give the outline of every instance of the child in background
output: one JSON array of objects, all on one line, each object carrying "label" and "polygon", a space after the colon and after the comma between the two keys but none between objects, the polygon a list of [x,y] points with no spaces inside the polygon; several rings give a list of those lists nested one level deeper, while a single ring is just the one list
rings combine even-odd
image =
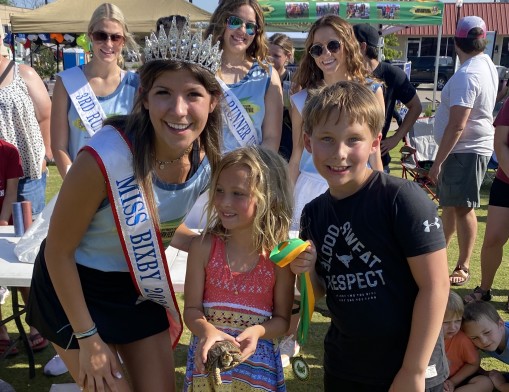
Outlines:
[{"label": "child in background", "polygon": [[294,277],[289,268],[278,268],[269,259],[269,253],[277,244],[288,238],[292,209],[290,184],[284,159],[274,152],[258,147],[246,147],[232,151],[224,156],[213,176],[209,196],[207,227],[202,238],[193,241],[189,253],[185,285],[185,297],[184,320],[193,335],[188,354],[184,390],[214,391],[213,374],[207,375],[204,369],[208,351],[216,341],[229,340],[240,348],[243,362],[236,367],[221,374],[223,385],[221,391],[252,391],[259,390],[286,391],[279,349],[275,349],[273,339],[281,336],[288,330],[293,299]]},{"label": "child in background", "polygon": [[[12,203],[17,201],[17,191],[19,179],[24,176],[19,153],[15,146],[5,141],[0,139],[0,226],[12,225]],[[5,325],[0,326],[0,356],[2,356],[10,345],[11,341]],[[4,303],[5,299],[9,293],[7,287],[0,287],[0,305]],[[11,356],[19,353],[18,349],[14,346],[6,356]],[[2,319],[1,306],[0,308],[0,322]]]},{"label": "child in background", "polygon": [[[482,301],[475,301],[465,305],[462,324],[462,329],[467,336],[471,339],[475,346],[487,354],[509,365],[509,351],[507,344],[509,337],[509,322],[504,322],[494,307],[490,303]],[[509,391],[509,374],[504,374],[496,370],[488,371],[489,377],[498,391],[503,392]]]},{"label": "child in background", "polygon": [[444,384],[444,392],[491,392],[493,389],[493,384],[487,376],[481,375],[477,375],[480,369],[480,357],[478,351],[470,339],[461,331],[462,317],[464,309],[463,301],[457,293],[450,291],[442,329],[447,357],[449,364],[449,377]]},{"label": "child in background", "polygon": [[15,146],[5,141],[0,139],[0,226],[12,225],[12,203],[17,201],[17,191],[19,179],[24,176],[19,153]]},{"label": "child in background", "polygon": [[279,149],[279,153],[288,161],[291,155],[293,146],[292,139],[291,109],[290,96],[292,85],[292,71],[286,66],[294,62],[294,47],[290,37],[282,33],[274,33],[269,39],[269,55],[274,68],[278,73],[281,81],[283,92],[283,117],[281,139]]},{"label": "child in background", "polygon": [[329,189],[304,207],[301,223],[300,237],[315,244],[289,265],[296,275],[309,270],[316,300],[326,294],[327,305],[331,313],[331,324],[325,338],[324,371],[324,391],[359,392],[405,392],[442,391],[448,372],[441,329],[450,286],[448,276],[444,234],[436,206],[417,184],[367,168],[368,157],[379,148],[380,139],[379,132],[384,120],[384,110],[368,87],[354,81],[342,81],[315,91],[306,104],[303,114],[304,146],[312,155],[314,164],[320,175],[326,179]]}]

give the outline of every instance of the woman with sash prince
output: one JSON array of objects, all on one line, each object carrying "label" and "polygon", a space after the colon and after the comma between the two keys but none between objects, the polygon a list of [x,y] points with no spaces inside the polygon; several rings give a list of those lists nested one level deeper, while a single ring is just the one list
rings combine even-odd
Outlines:
[{"label": "woman with sash prince", "polygon": [[88,25],[88,37],[91,43],[93,58],[85,65],[80,65],[63,71],[58,74],[53,93],[52,102],[51,125],[51,141],[55,159],[59,172],[63,178],[72,162],[76,159],[78,152],[102,126],[104,120],[108,117],[130,113],[132,109],[135,95],[139,84],[138,74],[122,70],[123,62],[122,51],[125,47],[135,50],[137,46],[132,35],[128,30],[122,11],[115,4],[103,3],[95,10]]},{"label": "woman with sash prince", "polygon": [[193,35],[187,22],[180,31],[173,22],[167,39],[164,30],[146,40],[145,63],[140,69],[140,88],[132,114],[110,119],[80,152],[64,180],[51,221],[48,236],[35,262],[32,291],[27,316],[53,344],[79,386],[89,391],[175,391],[175,378],[173,352],[182,331],[182,323],[163,250],[168,244],[186,251],[195,235],[182,222],[196,199],[208,187],[211,169],[215,167],[220,159],[221,121],[220,105],[221,89],[214,76],[220,64],[221,53],[218,44],[212,46],[210,37],[203,41],[201,28]]},{"label": "woman with sash prince", "polygon": [[223,53],[221,66],[218,70],[217,76],[225,95],[225,101],[223,128],[223,153],[248,145],[256,144],[277,152],[280,144],[283,107],[283,98],[281,84],[278,73],[267,61],[268,53],[268,43],[265,35],[263,11],[257,0],[232,0],[221,2],[213,13],[206,33],[212,35],[214,41],[219,40]]},{"label": "woman with sash prince", "polygon": [[[265,32],[263,11],[257,0],[231,0],[220,2],[211,17],[206,33],[212,35],[214,43],[217,39],[223,52],[222,61],[217,73],[217,78],[223,90],[225,101],[223,107],[223,129],[222,150],[223,154],[247,145],[260,145],[277,153],[280,145],[283,116],[283,97],[281,84],[278,72],[267,62],[268,54],[268,44]],[[203,228],[205,224],[205,205],[208,199],[206,193],[198,201],[186,221],[187,226],[194,228]]]}]

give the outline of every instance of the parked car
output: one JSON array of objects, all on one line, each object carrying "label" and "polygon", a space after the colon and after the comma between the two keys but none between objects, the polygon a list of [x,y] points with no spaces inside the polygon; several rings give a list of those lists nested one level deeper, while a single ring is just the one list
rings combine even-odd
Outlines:
[{"label": "parked car", "polygon": [[[416,87],[422,83],[434,83],[435,71],[435,56],[422,56],[420,57],[409,57],[408,60],[411,61],[411,71],[410,82]],[[451,56],[441,56],[438,58],[439,62],[437,84],[437,90],[441,91],[449,79],[454,73],[454,62]]]}]

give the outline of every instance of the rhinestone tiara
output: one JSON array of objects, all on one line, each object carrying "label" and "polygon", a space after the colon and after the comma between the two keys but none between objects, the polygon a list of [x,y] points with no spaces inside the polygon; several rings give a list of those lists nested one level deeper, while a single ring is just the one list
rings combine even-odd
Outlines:
[{"label": "rhinestone tiara", "polygon": [[215,74],[221,65],[221,56],[223,51],[219,47],[220,43],[212,44],[212,36],[210,35],[203,41],[203,30],[201,22],[197,24],[196,32],[192,35],[189,18],[188,16],[181,30],[179,31],[175,17],[173,17],[167,37],[163,24],[159,26],[158,37],[153,31],[149,37],[145,36],[145,42],[144,53],[146,62],[157,60],[169,60],[180,61],[188,63],[196,64],[206,69]]}]

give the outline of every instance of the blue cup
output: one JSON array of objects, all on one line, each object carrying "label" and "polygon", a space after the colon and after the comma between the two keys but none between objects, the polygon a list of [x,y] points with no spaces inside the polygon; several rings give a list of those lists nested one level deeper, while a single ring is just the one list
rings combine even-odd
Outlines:
[{"label": "blue cup", "polygon": [[22,206],[21,202],[14,202],[12,206],[12,215],[15,234],[16,237],[20,237],[25,233],[23,218]]}]

